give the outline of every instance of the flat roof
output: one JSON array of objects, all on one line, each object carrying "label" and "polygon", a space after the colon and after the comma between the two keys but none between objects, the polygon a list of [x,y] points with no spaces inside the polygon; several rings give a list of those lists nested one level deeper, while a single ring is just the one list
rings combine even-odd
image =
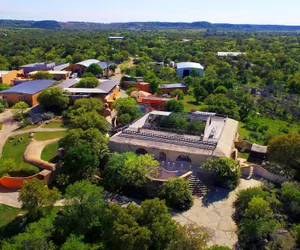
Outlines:
[{"label": "flat roof", "polygon": [[96,63],[97,65],[100,61],[96,59],[87,59],[89,60],[85,60],[74,64],[76,64],[81,65],[86,67],[91,66],[89,65]]},{"label": "flat roof", "polygon": [[[51,74],[59,74],[64,75],[70,73],[70,71],[55,71],[49,70],[51,71],[44,71],[47,72]],[[31,75],[35,74],[41,71],[36,70],[38,71],[33,71],[27,74]]]},{"label": "flat roof", "polygon": [[61,83],[56,86],[58,86],[64,88],[69,88],[78,83],[78,80],[76,79],[69,79],[65,80]]},{"label": "flat roof", "polygon": [[200,63],[190,62],[179,62],[181,63],[177,63],[177,69],[182,68],[193,68],[200,69],[204,69],[204,68]]},{"label": "flat roof", "polygon": [[55,81],[53,80],[30,80],[32,81],[27,81],[19,84],[10,88],[11,89],[4,90],[0,92],[0,96],[2,94],[11,94],[15,93],[24,94],[34,94],[39,92],[51,86]]},{"label": "flat roof", "polygon": [[176,83],[172,84],[162,84],[158,87],[162,89],[165,88],[183,88],[187,87],[187,85],[182,83]]},{"label": "flat roof", "polygon": [[3,74],[7,74],[11,71],[0,71],[0,76],[2,76]]},{"label": "flat roof", "polygon": [[235,56],[247,54],[244,52],[217,52],[217,56]]},{"label": "flat roof", "polygon": [[104,91],[100,89],[84,88],[64,88],[65,91],[68,91],[72,93],[78,93],[93,94],[102,94],[106,93]]},{"label": "flat roof", "polygon": [[97,86],[96,89],[100,89],[105,93],[110,93],[112,89],[114,89],[119,83],[119,81],[117,80],[100,80],[100,85]]}]

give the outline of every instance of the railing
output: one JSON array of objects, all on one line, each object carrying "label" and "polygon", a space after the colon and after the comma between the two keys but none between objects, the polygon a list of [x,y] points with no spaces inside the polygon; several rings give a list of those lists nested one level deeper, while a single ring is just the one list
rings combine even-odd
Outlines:
[{"label": "railing", "polygon": [[152,139],[156,141],[163,142],[168,142],[168,143],[181,145],[198,148],[204,149],[213,150],[216,148],[217,144],[216,142],[204,141],[188,138],[184,137],[181,135],[174,135],[162,134],[146,132],[140,131],[140,132],[128,129],[125,130],[122,131],[124,132],[120,135],[123,136],[127,136],[139,138],[143,139],[147,138],[148,139]]}]

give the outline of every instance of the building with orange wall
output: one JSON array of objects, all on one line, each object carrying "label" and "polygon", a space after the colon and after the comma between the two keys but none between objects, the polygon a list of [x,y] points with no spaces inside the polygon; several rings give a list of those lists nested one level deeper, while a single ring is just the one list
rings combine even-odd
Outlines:
[{"label": "building with orange wall", "polygon": [[39,95],[42,91],[43,90],[51,86],[55,81],[53,80],[31,80],[33,81],[28,81],[12,87],[9,89],[4,90],[0,92],[0,97],[4,100],[11,104],[14,104],[20,101],[24,101],[25,102],[30,106],[32,107],[37,105],[38,103],[37,99]]},{"label": "building with orange wall", "polygon": [[20,78],[24,76],[24,74],[23,69],[19,70],[5,71],[0,71],[0,83],[5,84],[13,85],[16,78]]}]

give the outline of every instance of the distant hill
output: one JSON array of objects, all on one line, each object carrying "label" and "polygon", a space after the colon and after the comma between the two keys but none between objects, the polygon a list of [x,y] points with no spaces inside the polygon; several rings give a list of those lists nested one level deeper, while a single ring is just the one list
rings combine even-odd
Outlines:
[{"label": "distant hill", "polygon": [[106,24],[102,23],[80,22],[59,22],[50,20],[38,21],[7,20],[0,20],[0,28],[31,28],[54,29],[75,29],[96,30],[107,29],[111,28],[120,29],[153,30],[164,29],[194,29],[227,30],[256,31],[300,31],[300,26],[274,25],[264,25],[242,24],[216,23],[211,23],[203,21],[189,23],[181,22],[135,22],[113,23]]}]

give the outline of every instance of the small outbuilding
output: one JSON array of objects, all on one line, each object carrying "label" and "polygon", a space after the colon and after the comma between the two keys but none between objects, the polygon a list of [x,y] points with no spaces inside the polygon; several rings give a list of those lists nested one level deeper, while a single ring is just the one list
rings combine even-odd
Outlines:
[{"label": "small outbuilding", "polygon": [[176,83],[172,84],[161,84],[159,87],[159,91],[163,94],[167,94],[169,95],[172,91],[177,90],[182,90],[184,94],[187,94],[188,90],[188,86],[186,84],[180,83]]},{"label": "small outbuilding", "polygon": [[180,62],[182,63],[177,63],[177,74],[179,75],[183,78],[191,75],[192,70],[194,69],[198,71],[199,71],[201,77],[204,73],[204,68],[200,63],[190,62]]}]

